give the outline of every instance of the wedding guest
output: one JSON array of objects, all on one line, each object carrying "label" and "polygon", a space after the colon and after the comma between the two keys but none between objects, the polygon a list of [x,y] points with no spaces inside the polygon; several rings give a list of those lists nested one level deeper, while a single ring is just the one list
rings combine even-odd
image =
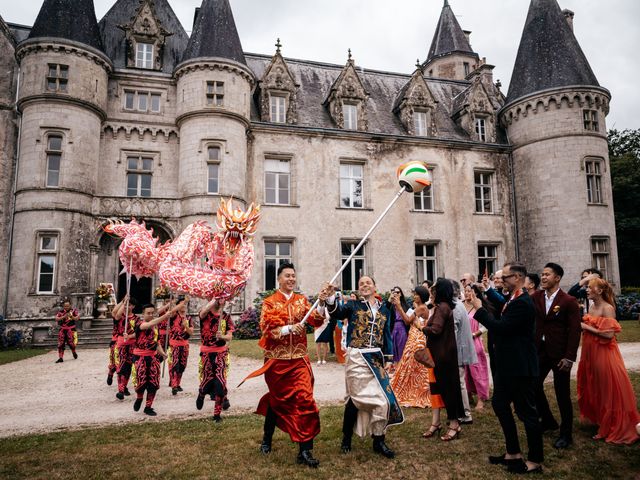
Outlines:
[{"label": "wedding guest", "polygon": [[588,313],[590,306],[590,302],[587,297],[587,290],[588,284],[592,279],[599,278],[603,278],[602,272],[593,268],[586,268],[581,274],[581,279],[569,289],[567,293],[577,299],[583,314]]},{"label": "wedding guest", "polygon": [[478,362],[465,367],[465,377],[467,390],[470,395],[477,394],[476,410],[483,410],[484,404],[489,398],[489,370],[487,358],[482,340],[482,335],[488,330],[474,318],[476,310],[471,301],[471,292],[474,292],[477,298],[481,299],[483,308],[493,313],[492,308],[480,290],[474,283],[465,287],[465,298],[464,303],[468,316],[477,357]]},{"label": "wedding guest", "polygon": [[587,285],[587,297],[593,304],[588,314],[584,316],[582,324],[583,336],[582,350],[577,375],[578,401],[581,418],[589,420],[598,426],[598,432],[593,438],[597,440],[602,439],[607,443],[622,444],[632,444],[640,438],[638,427],[640,420],[635,395],[616,340],[616,334],[621,331],[621,326],[615,319],[615,310],[614,295],[611,287],[604,279],[592,278]]},{"label": "wedding guest", "polygon": [[329,341],[333,334],[333,325],[328,314],[326,314],[322,325],[314,329],[314,338],[316,347],[317,359],[317,365],[326,364],[326,361],[329,349]]},{"label": "wedding guest", "polygon": [[541,282],[541,279],[539,275],[535,273],[527,273],[525,280],[525,288],[531,297],[538,290]]},{"label": "wedding guest", "polygon": [[473,423],[469,401],[469,397],[466,386],[465,371],[465,367],[477,363],[477,357],[469,320],[467,311],[460,297],[460,285],[457,281],[449,280],[452,284],[454,297],[455,307],[453,312],[457,350],[459,381],[465,416],[459,418],[460,423],[465,424],[469,424]]},{"label": "wedding guest", "polygon": [[407,341],[409,329],[409,325],[404,322],[403,315],[407,310],[407,301],[401,288],[397,286],[391,290],[389,301],[389,308],[391,312],[391,332],[393,344],[393,357],[392,370],[395,370],[395,366],[400,362]]}]

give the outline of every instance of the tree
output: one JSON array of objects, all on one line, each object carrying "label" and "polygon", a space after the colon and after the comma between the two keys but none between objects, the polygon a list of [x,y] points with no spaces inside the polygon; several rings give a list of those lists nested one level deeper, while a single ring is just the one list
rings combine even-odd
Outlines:
[{"label": "tree", "polygon": [[610,130],[608,136],[616,230],[620,269],[621,284],[627,286],[640,285],[640,129],[635,130],[627,129],[622,131]]}]

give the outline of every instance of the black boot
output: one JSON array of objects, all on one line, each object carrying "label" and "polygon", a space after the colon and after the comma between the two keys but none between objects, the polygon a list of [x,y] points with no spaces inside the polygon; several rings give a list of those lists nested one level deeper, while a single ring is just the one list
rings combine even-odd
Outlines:
[{"label": "black boot", "polygon": [[385,435],[375,436],[374,434],[373,439],[373,448],[374,452],[378,453],[388,458],[394,458],[396,453],[388,447],[385,442]]},{"label": "black boot", "polygon": [[275,431],[277,418],[275,413],[269,406],[265,417],[264,428],[264,433],[262,442],[260,448],[261,454],[270,454],[272,447],[272,438]]},{"label": "black boot", "polygon": [[315,459],[312,454],[312,450],[301,450],[297,457],[297,464],[303,464],[309,467],[313,468],[317,468],[319,465],[319,460]]},{"label": "black boot", "polygon": [[204,396],[203,396],[199,394],[197,397],[196,402],[196,407],[199,411],[200,410],[203,408],[204,402]]},{"label": "black boot", "polygon": [[341,452],[344,454],[351,452],[352,448],[351,442],[352,438],[351,436],[344,435],[342,439],[341,446]]},{"label": "black boot", "polygon": [[265,431],[260,448],[261,453],[265,455],[270,453],[272,448],[272,435],[268,435]]}]

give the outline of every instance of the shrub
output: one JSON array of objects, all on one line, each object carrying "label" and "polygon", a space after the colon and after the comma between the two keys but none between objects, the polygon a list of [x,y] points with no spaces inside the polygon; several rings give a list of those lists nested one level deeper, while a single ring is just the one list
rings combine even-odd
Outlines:
[{"label": "shrub", "polygon": [[260,339],[261,333],[259,326],[259,317],[255,308],[249,306],[241,315],[237,323],[236,328],[234,333],[234,337],[240,339]]},{"label": "shrub", "polygon": [[627,320],[634,319],[636,320],[640,318],[640,293],[630,293],[628,294],[621,294],[616,298],[617,308],[617,318],[620,320]]}]

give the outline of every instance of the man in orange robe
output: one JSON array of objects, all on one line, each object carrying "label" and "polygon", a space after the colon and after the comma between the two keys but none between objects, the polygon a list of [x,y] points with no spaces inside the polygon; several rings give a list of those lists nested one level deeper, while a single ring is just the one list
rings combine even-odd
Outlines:
[{"label": "man in orange robe", "polygon": [[[265,416],[264,435],[261,447],[262,453],[267,454],[271,451],[272,437],[276,426],[288,434],[293,442],[299,443],[300,450],[296,462],[315,468],[320,462],[312,456],[313,440],[320,431],[319,411],[313,396],[314,377],[307,353],[307,339],[305,326],[300,323],[311,306],[306,297],[293,291],[296,285],[296,273],[293,264],[287,263],[280,266],[278,270],[278,278],[279,288],[277,292],[264,300],[260,323],[262,335],[258,345],[265,350],[265,365],[249,377],[264,373],[269,392],[261,398],[256,413]],[[324,319],[315,312],[308,319],[311,326],[320,326]]]}]

